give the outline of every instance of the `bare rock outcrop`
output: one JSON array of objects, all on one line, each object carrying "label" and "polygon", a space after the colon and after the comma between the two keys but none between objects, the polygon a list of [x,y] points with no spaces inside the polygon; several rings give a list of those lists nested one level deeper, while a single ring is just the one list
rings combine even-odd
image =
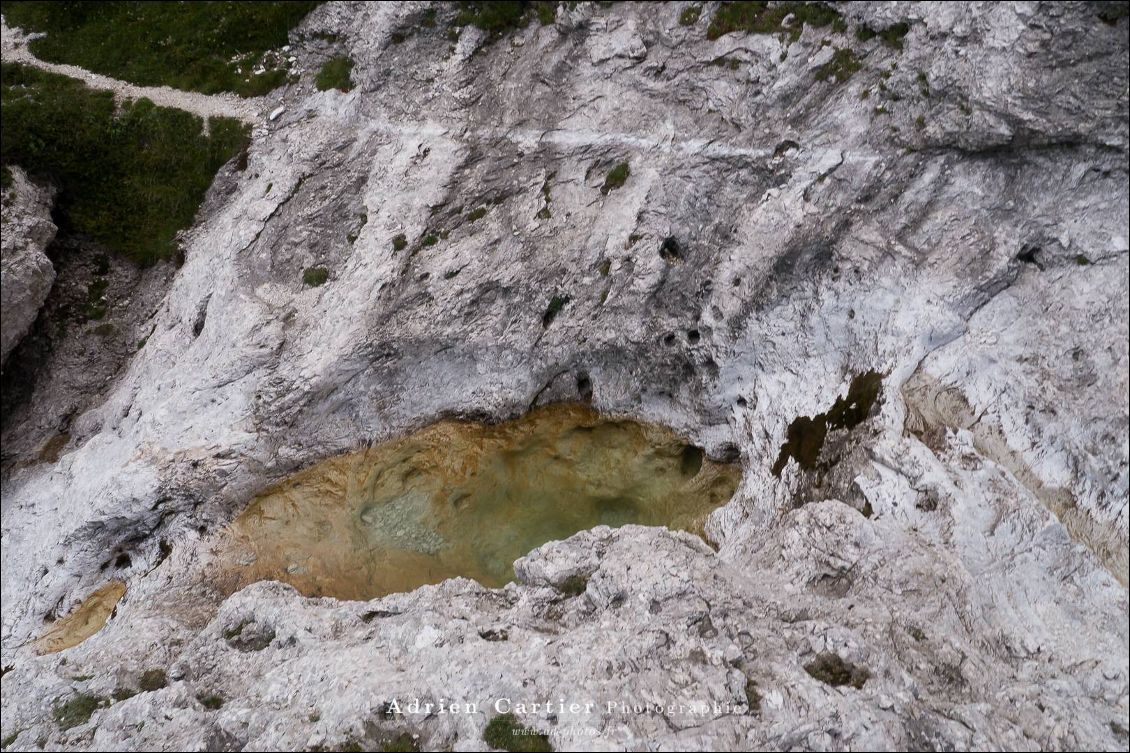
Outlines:
[{"label": "bare rock outcrop", "polygon": [[54,268],[44,251],[54,237],[57,229],[51,218],[50,212],[53,201],[53,191],[33,183],[18,166],[5,166],[5,171],[10,171],[11,185],[2,192],[2,232],[0,272],[0,299],[2,303],[2,324],[0,328],[0,358],[6,362],[8,355],[30,328],[50,290],[55,276]]},{"label": "bare rock outcrop", "polygon": [[[291,41],[309,71],[335,53],[354,59],[352,91],[316,91],[309,79],[273,94],[282,113],[257,128],[245,171],[224,170],[184,243],[187,252],[139,350],[81,422],[85,439],[55,461],[17,468],[3,480],[3,732],[17,749],[280,749],[381,744],[406,733],[423,748],[478,749],[498,699],[542,705],[508,709],[561,748],[654,749],[1126,749],[1130,675],[1127,584],[1128,159],[1128,24],[1094,3],[839,3],[844,28],[806,26],[796,34],[705,33],[716,4],[684,16],[691,3],[560,4],[554,21],[492,36],[468,26],[453,40],[448,5],[329,2],[310,15]],[[745,480],[706,526],[712,543],[654,528],[594,529],[539,548],[517,563],[517,582],[496,591],[459,579],[366,603],[307,598],[276,582],[225,594],[206,577],[216,533],[258,492],[319,459],[402,433],[444,416],[512,418],[540,401],[578,398],[604,412],[669,424],[712,456],[739,457]],[[34,637],[112,579],[129,587],[103,630],[63,654],[36,655]],[[89,696],[87,717],[64,730],[51,710]],[[868,373],[881,380],[873,400],[855,401],[849,386]],[[143,671],[164,670],[167,687],[134,694]],[[477,703],[475,713],[438,713],[442,700]],[[595,704],[588,712],[543,705],[558,700]],[[303,284],[309,267],[326,269],[324,285]],[[406,710],[411,699],[433,703],[432,714]]]}]

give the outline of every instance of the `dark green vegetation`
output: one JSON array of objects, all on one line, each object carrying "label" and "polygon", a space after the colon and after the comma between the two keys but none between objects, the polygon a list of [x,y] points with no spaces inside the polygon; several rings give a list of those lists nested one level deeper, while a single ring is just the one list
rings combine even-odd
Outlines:
[{"label": "dark green vegetation", "polygon": [[683,9],[679,17],[679,23],[684,26],[692,26],[699,20],[702,10],[702,6],[694,5]]},{"label": "dark green vegetation", "polygon": [[575,597],[584,593],[587,589],[588,577],[580,574],[575,574],[569,576],[560,583],[556,585],[557,590],[569,597]]},{"label": "dark green vegetation", "polygon": [[791,423],[787,431],[787,439],[771,471],[778,477],[791,458],[796,460],[803,469],[811,470],[817,467],[819,457],[829,430],[854,428],[867,418],[880,396],[883,375],[873,370],[854,376],[846,398],[838,398],[830,409],[813,417],[800,416]]},{"label": "dark green vegetation", "polygon": [[329,272],[327,268],[318,266],[320,267],[309,267],[304,270],[303,277],[303,282],[306,286],[313,287],[319,287],[329,280]]},{"label": "dark green vegetation", "polygon": [[224,630],[222,634],[228,645],[242,652],[252,652],[264,650],[275,639],[275,632],[273,628],[264,628],[251,619],[245,619],[234,626]]},{"label": "dark green vegetation", "polygon": [[247,97],[261,95],[283,83],[287,72],[279,67],[256,76],[253,72],[262,62],[263,52],[286,45],[289,31],[319,2],[5,2],[0,7],[9,24],[48,35],[30,42],[31,52],[48,61],[78,65],[93,71],[143,85],[165,85],[208,93],[232,91]]},{"label": "dark green vegetation", "polygon": [[805,25],[816,27],[832,26],[834,31],[841,31],[846,27],[839,13],[824,2],[781,2],[777,3],[746,1],[721,3],[707,28],[706,37],[712,40],[731,32],[739,31],[763,34],[785,33],[794,41],[799,37]]},{"label": "dark green vegetation", "polygon": [[556,16],[557,2],[541,0],[528,1],[516,0],[485,0],[481,1],[458,2],[455,4],[459,10],[453,22],[456,27],[471,25],[488,32],[491,38],[495,39],[510,31],[526,27],[534,18],[543,25],[553,24]]},{"label": "dark green vegetation", "polygon": [[9,748],[18,738],[22,730],[16,730],[11,734],[4,737],[0,742],[0,750]]},{"label": "dark green vegetation", "polygon": [[761,702],[761,696],[756,683],[752,680],[747,679],[744,690],[747,703],[747,713],[752,714],[756,714],[760,712]]},{"label": "dark green vegetation", "polygon": [[403,234],[397,234],[392,240],[392,248],[396,251],[400,251],[407,247],[407,237]]},{"label": "dark green vegetation", "polygon": [[846,661],[834,653],[821,653],[815,659],[804,666],[806,672],[816,679],[833,686],[850,686],[860,690],[870,677],[870,672],[865,668]]},{"label": "dark green vegetation", "polygon": [[479,207],[467,213],[467,220],[472,223],[484,217],[488,211],[486,207]]},{"label": "dark green vegetation", "polygon": [[62,230],[90,237],[137,262],[146,264],[174,253],[176,233],[189,225],[218,169],[247,146],[249,129],[232,119],[211,119],[207,136],[200,118],[182,111],[157,107],[147,100],[124,102],[117,108],[111,93],[91,91],[78,81],[6,62],[0,70],[0,109],[4,123],[0,139],[0,161],[21,165],[32,176],[50,181],[60,188],[54,217]]},{"label": "dark green vegetation", "polygon": [[323,91],[330,89],[337,89],[343,92],[347,92],[351,90],[354,84],[351,77],[353,62],[348,56],[336,56],[324,63],[316,77],[315,83],[318,90]]},{"label": "dark green vegetation", "polygon": [[105,276],[107,272],[99,272],[96,268],[93,278],[88,286],[86,300],[82,310],[82,317],[87,320],[102,320],[108,312],[109,303],[106,298],[106,292],[110,283]]},{"label": "dark green vegetation", "polygon": [[95,711],[110,705],[107,698],[83,693],[79,693],[62,702],[56,704],[53,709],[53,717],[61,730],[65,730],[87,723]]},{"label": "dark green vegetation", "polygon": [[118,687],[111,694],[112,699],[116,702],[121,702],[133,697],[138,694],[138,691],[131,688],[123,687]]},{"label": "dark green vegetation", "polygon": [[554,295],[544,313],[542,319],[543,328],[547,328],[554,320],[559,313],[570,300],[569,296],[562,296]]},{"label": "dark green vegetation", "polygon": [[861,69],[862,65],[850,48],[838,48],[830,60],[816,69],[815,74],[818,81],[825,81],[831,78],[837,83],[844,83],[855,73]]},{"label": "dark green vegetation", "polygon": [[1119,21],[1130,16],[1130,3],[1124,2],[1107,2],[1098,14],[1098,16],[1103,23],[1112,26],[1116,26]]},{"label": "dark green vegetation", "polygon": [[607,195],[613,190],[617,189],[623,186],[630,175],[630,168],[628,162],[622,162],[613,167],[609,172],[600,190],[602,194]]},{"label": "dark green vegetation", "polygon": [[167,687],[167,679],[165,671],[159,668],[145,671],[142,675],[139,681],[139,687],[141,691],[149,692],[158,690]]},{"label": "dark green vegetation", "polygon": [[903,21],[884,28],[876,30],[866,25],[859,27],[856,31],[856,37],[862,41],[868,41],[876,37],[880,38],[882,42],[893,49],[903,50],[903,39],[909,31],[909,25]]},{"label": "dark green vegetation", "polygon": [[494,717],[487,725],[483,733],[483,739],[491,748],[506,751],[526,751],[530,753],[546,753],[554,750],[547,736],[520,724],[515,716],[511,712]]},{"label": "dark green vegetation", "polygon": [[224,700],[222,696],[212,693],[203,693],[197,696],[197,700],[205,709],[212,710],[218,710],[223,706]]},{"label": "dark green vegetation", "polygon": [[9,167],[7,165],[3,165],[0,171],[0,189],[7,190],[13,185],[13,177]]},{"label": "dark green vegetation", "polygon": [[415,753],[420,750],[418,742],[409,734],[404,732],[382,742],[380,746],[381,753]]}]

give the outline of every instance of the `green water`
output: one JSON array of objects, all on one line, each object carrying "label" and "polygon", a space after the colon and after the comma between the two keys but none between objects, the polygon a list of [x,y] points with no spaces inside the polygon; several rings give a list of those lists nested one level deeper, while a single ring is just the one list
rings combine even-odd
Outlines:
[{"label": "green water", "polygon": [[599,525],[620,526],[631,522],[701,532],[708,513],[730,499],[741,477],[738,466],[715,463],[664,428],[628,421],[604,419],[585,407],[572,405],[543,408],[515,421],[494,425],[442,422],[398,440],[320,462],[254,500],[225,533],[217,578],[232,590],[255,580],[272,579],[288,582],[307,595],[330,595],[342,598],[371,598],[458,576],[471,577],[488,586],[501,586],[513,578],[512,562],[542,544]]}]

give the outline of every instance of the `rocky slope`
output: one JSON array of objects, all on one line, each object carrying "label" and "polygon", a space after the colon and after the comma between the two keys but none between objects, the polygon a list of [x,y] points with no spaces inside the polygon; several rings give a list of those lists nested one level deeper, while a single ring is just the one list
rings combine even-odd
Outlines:
[{"label": "rocky slope", "polygon": [[[479,749],[496,700],[509,698],[522,723],[549,734],[557,748],[658,749],[953,747],[1126,749],[1128,700],[1127,568],[1128,414],[1128,26],[1097,3],[856,3],[840,5],[847,29],[705,37],[713,3],[689,26],[679,21],[686,4],[580,4],[494,40],[471,26],[451,40],[448,8],[423,3],[326,3],[292,38],[311,70],[333,53],[351,55],[354,90],[316,92],[308,81],[280,92],[283,115],[258,126],[246,169],[220,172],[148,338],[100,403],[80,417],[84,436],[53,462],[19,465],[3,478],[3,734],[13,749],[260,749],[383,744],[406,732],[423,748]],[[368,603],[304,598],[281,584],[257,583],[225,599],[205,578],[216,534],[258,491],[313,461],[452,415],[499,419],[548,400],[589,399],[601,411],[669,424],[716,456],[739,457],[746,475],[735,497],[707,525],[715,546],[655,528],[596,529],[538,549],[518,564],[518,583],[493,591],[461,579]],[[39,656],[32,643],[44,626],[114,579],[129,587],[107,626],[75,649]],[[877,404],[849,423],[840,412],[854,376],[874,371],[883,381]],[[413,699],[479,703],[479,713],[392,713]],[[109,703],[152,668],[165,670],[168,686]],[[816,425],[831,427],[814,456],[781,448]],[[68,729],[51,709],[84,697],[93,712]],[[595,704],[590,712],[528,705],[559,700]],[[856,35],[906,22],[905,37]],[[304,269],[326,267],[325,285],[305,286]]]},{"label": "rocky slope", "polygon": [[0,359],[6,363],[9,354],[29,330],[49,292],[55,277],[53,266],[44,251],[54,238],[56,229],[50,215],[53,198],[51,191],[32,182],[18,166],[5,167],[11,177],[11,185],[4,189],[2,203],[2,325],[0,340]]}]

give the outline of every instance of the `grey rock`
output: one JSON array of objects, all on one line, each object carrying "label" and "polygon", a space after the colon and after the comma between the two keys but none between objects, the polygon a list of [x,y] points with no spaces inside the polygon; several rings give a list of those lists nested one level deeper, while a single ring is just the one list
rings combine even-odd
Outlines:
[{"label": "grey rock", "polygon": [[33,183],[19,166],[6,166],[12,177],[12,186],[4,192],[2,203],[2,241],[0,245],[0,292],[2,323],[0,327],[0,359],[5,363],[12,350],[29,330],[49,292],[55,277],[53,266],[44,251],[54,238],[57,228],[51,220],[50,212],[54,197],[53,191]]},{"label": "grey rock", "polygon": [[[732,33],[713,41],[678,22],[680,4],[581,4],[494,42],[468,28],[453,47],[441,25],[393,45],[389,36],[425,8],[421,3],[325,3],[291,41],[301,56],[306,32],[332,31],[355,62],[353,92],[316,92],[309,80],[284,92],[282,115],[257,129],[246,172],[224,172],[186,240],[187,258],[154,316],[148,342],[81,419],[88,438],[55,462],[15,468],[3,481],[3,735],[20,730],[15,748],[129,749],[298,748],[417,735],[423,748],[479,749],[495,700],[594,702],[591,712],[511,708],[562,749],[1124,748],[1130,674],[1126,618],[1128,321],[1127,20],[1104,24],[1091,3],[863,3],[842,5],[851,24],[909,23],[903,49],[808,27],[798,39]],[[280,583],[258,583],[229,596],[207,581],[213,535],[258,492],[311,462],[452,415],[508,418],[545,399],[569,398],[576,373],[599,411],[667,423],[713,456],[737,453],[746,475],[738,493],[708,521],[711,544],[655,528],[596,529],[541,547],[516,563],[517,583],[494,591],[460,578],[364,604],[305,598]],[[129,550],[128,593],[103,631],[62,655],[34,656],[29,645],[48,614],[63,614],[104,581],[107,552]],[[879,404],[857,427],[830,432],[817,469],[772,467],[794,419],[829,411],[856,373],[883,373]],[[102,694],[150,666],[173,666],[174,685],[97,710],[88,724],[61,733],[50,718],[51,703],[81,687]],[[864,66],[843,84],[813,80],[824,40],[853,48]],[[861,686],[827,684],[804,669],[815,660],[867,670]],[[239,651],[223,633],[246,619],[274,636],[261,650]],[[626,160],[632,173],[620,188],[601,194],[607,171]],[[318,264],[332,270],[325,286],[304,287],[301,270]],[[440,701],[477,702],[478,713],[438,713]],[[194,699],[204,691],[224,696],[223,708],[209,712]],[[433,702],[432,713],[394,713],[413,699]],[[544,316],[554,296],[570,297],[548,324]]]}]

